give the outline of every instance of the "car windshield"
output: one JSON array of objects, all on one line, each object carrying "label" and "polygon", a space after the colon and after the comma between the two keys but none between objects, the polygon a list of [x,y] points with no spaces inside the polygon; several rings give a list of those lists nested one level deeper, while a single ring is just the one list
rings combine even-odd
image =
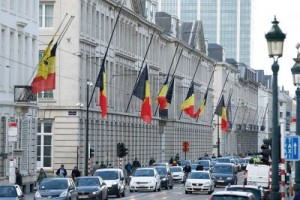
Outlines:
[{"label": "car windshield", "polygon": [[15,187],[13,186],[0,186],[0,197],[17,197],[17,193]]},{"label": "car windshield", "polygon": [[198,163],[201,164],[204,168],[208,168],[209,166],[209,162],[205,160],[203,160]]},{"label": "car windshield", "polygon": [[216,162],[223,163],[230,163],[230,159],[226,158],[220,158],[216,160],[218,161]]},{"label": "car windshield", "polygon": [[183,171],[182,168],[178,167],[173,167],[175,168],[170,168],[171,172],[182,172]]},{"label": "car windshield", "polygon": [[248,197],[235,196],[231,195],[222,195],[218,196],[214,196],[213,195],[212,200],[248,200]]},{"label": "car windshield", "polygon": [[198,164],[192,164],[191,167],[192,170],[195,170],[197,168]]},{"label": "car windshield", "polygon": [[209,177],[208,173],[191,173],[188,178],[191,179],[209,179]]},{"label": "car windshield", "polygon": [[217,173],[228,174],[232,174],[233,172],[232,167],[230,166],[221,166],[215,165],[213,169],[213,173]]},{"label": "car windshield", "polygon": [[246,163],[246,160],[244,159],[239,159],[239,163]]},{"label": "car windshield", "polygon": [[80,187],[81,186],[99,186],[99,182],[98,178],[78,178],[80,179],[76,179],[76,186]]},{"label": "car windshield", "polygon": [[154,170],[149,170],[151,169],[147,170],[136,170],[133,175],[135,177],[150,176],[154,176]]},{"label": "car windshield", "polygon": [[68,188],[68,184],[67,180],[63,179],[55,178],[57,179],[47,180],[43,180],[40,185],[39,188],[41,190],[63,190]]},{"label": "car windshield", "polygon": [[156,168],[156,169],[158,173],[158,174],[163,175],[167,174],[166,168],[163,168],[159,167],[161,168]]},{"label": "car windshield", "polygon": [[118,178],[118,172],[116,171],[96,171],[94,175],[95,176],[99,176],[104,180],[117,180]]},{"label": "car windshield", "polygon": [[179,163],[183,166],[189,164],[191,164],[190,161],[186,160],[180,160]]},{"label": "car windshield", "polygon": [[261,199],[261,190],[253,188],[239,187],[229,187],[225,190],[232,191],[236,191],[249,192],[255,195],[256,199]]}]

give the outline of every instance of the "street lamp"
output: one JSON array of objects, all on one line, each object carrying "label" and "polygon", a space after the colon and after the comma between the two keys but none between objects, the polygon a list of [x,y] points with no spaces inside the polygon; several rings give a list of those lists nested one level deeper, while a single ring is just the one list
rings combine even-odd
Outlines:
[{"label": "street lamp", "polygon": [[[299,136],[300,136],[300,60],[299,45],[297,45],[298,55],[297,53],[297,58],[294,58],[295,63],[291,69],[292,72],[294,85],[297,87],[296,92],[296,101],[297,105],[296,110],[296,120],[297,118],[296,125],[296,135]],[[295,168],[295,183],[294,188],[295,192],[299,192],[300,190],[300,161],[296,161]]]},{"label": "street lamp", "polygon": [[273,90],[273,94],[272,111],[273,109],[272,126],[273,129],[272,134],[272,181],[270,197],[271,200],[280,200],[281,196],[279,192],[279,171],[280,141],[278,115],[278,73],[279,69],[278,60],[282,55],[283,51],[283,46],[284,40],[286,36],[281,30],[278,25],[279,22],[276,19],[276,17],[274,17],[273,25],[270,30],[265,36],[268,45],[269,57],[273,58],[272,70],[273,72],[273,81],[272,86]]},{"label": "street lamp", "polygon": [[93,83],[88,80],[90,79],[87,79],[86,97],[86,130],[85,147],[85,176],[88,176],[88,167],[89,151],[89,87],[93,86]]}]

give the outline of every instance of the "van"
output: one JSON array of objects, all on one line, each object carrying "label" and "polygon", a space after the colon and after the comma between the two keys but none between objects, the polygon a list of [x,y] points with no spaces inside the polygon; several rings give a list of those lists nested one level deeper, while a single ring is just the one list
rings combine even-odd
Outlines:
[{"label": "van", "polygon": [[108,194],[111,195],[116,195],[119,199],[122,195],[122,197],[125,197],[125,184],[126,186],[124,175],[122,170],[120,169],[110,168],[106,168],[104,169],[98,169],[94,174],[94,176],[100,176],[108,187]]},{"label": "van", "polygon": [[248,164],[246,168],[245,177],[246,181],[245,181],[247,185],[254,185],[263,187],[264,189],[268,189],[269,187],[269,176],[270,166],[262,164]]}]

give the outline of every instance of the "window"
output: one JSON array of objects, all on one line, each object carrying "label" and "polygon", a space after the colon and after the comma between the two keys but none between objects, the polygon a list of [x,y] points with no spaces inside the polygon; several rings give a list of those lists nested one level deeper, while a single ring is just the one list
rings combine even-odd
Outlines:
[{"label": "window", "polygon": [[54,5],[49,3],[40,3],[39,8],[39,27],[43,27],[41,28],[48,27],[53,27],[53,17]]},{"label": "window", "polygon": [[283,113],[282,112],[278,113],[280,114],[280,118],[284,117],[283,116]]},{"label": "window", "polygon": [[52,123],[48,122],[39,122],[38,124],[37,143],[37,166],[38,168],[43,167],[51,167],[52,159],[52,134]]},{"label": "window", "polygon": [[283,102],[279,102],[280,106],[283,106]]}]

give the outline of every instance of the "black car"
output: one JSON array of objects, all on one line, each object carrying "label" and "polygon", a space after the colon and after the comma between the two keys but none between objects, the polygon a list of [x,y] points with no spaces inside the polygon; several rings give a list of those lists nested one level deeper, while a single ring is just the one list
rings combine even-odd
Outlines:
[{"label": "black car", "polygon": [[34,200],[54,199],[65,200],[77,200],[78,198],[78,194],[76,190],[74,181],[70,178],[46,178],[39,185],[34,197]]},{"label": "black car", "polygon": [[228,163],[216,163],[212,171],[212,176],[215,181],[216,186],[221,185],[229,185],[227,184],[236,185],[237,183],[237,177],[234,164]]},{"label": "black car", "polygon": [[88,176],[86,177],[78,177],[75,182],[76,186],[76,189],[78,194],[78,198],[81,199],[87,199],[94,200],[92,199],[99,200],[106,200],[108,197],[108,189],[101,177],[97,176]]},{"label": "black car", "polygon": [[167,189],[169,189],[167,188],[173,189],[174,183],[172,175],[170,169],[167,167],[160,166],[156,166],[155,168],[157,171],[160,177],[161,181],[161,187]]}]

